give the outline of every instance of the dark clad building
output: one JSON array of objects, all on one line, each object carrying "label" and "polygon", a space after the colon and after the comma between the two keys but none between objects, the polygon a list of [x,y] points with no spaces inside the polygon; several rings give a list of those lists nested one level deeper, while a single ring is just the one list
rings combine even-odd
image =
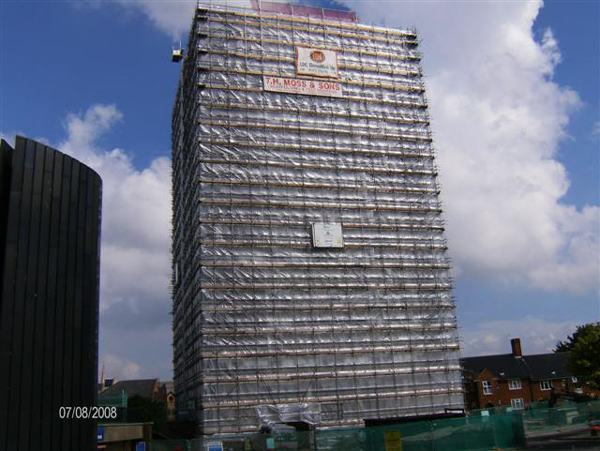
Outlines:
[{"label": "dark clad building", "polygon": [[99,288],[99,248],[101,197],[101,179],[96,172],[74,159],[50,147],[22,137],[17,137],[14,149],[3,140],[0,145],[0,367],[0,448],[6,451],[70,450],[85,451],[95,449],[95,422],[90,419],[61,419],[58,412],[61,406],[94,406],[96,402]]}]

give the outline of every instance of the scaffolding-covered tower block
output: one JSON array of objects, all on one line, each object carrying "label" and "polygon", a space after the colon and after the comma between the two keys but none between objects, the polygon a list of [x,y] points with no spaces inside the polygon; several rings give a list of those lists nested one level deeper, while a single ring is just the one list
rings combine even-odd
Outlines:
[{"label": "scaffolding-covered tower block", "polygon": [[416,33],[359,24],[352,12],[252,0],[253,9],[198,5],[184,58],[173,118],[173,316],[175,380],[179,417],[196,419],[200,435],[257,431],[262,419],[281,413],[311,419],[315,427],[359,426],[366,420],[434,414],[463,407],[458,336],[437,177]]}]

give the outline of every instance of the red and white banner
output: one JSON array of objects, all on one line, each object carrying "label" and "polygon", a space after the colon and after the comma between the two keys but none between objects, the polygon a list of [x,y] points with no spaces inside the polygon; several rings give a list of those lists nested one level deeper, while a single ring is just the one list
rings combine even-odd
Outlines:
[{"label": "red and white banner", "polygon": [[263,76],[264,90],[269,91],[299,94],[321,96],[342,97],[342,91],[341,84],[331,81],[309,80],[303,79]]},{"label": "red and white banner", "polygon": [[312,75],[316,76],[337,78],[339,77],[338,68],[337,53],[334,51],[303,47],[297,46],[296,49],[297,56],[296,61],[296,73],[300,75]]}]

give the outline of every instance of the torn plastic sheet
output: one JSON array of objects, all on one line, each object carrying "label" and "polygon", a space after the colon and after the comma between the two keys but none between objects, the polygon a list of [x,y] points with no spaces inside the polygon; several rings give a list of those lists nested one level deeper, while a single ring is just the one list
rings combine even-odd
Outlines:
[{"label": "torn plastic sheet", "polygon": [[271,426],[275,424],[294,422],[304,422],[315,426],[321,422],[321,408],[320,404],[313,404],[303,403],[301,404],[293,404],[265,405],[256,407],[256,410],[260,426]]}]

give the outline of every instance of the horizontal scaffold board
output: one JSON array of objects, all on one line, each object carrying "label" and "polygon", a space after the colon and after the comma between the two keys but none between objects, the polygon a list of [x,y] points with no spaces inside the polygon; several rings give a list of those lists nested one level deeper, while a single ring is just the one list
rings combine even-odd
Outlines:
[{"label": "horizontal scaffold board", "polygon": [[[260,61],[272,61],[285,62],[295,64],[297,59],[291,57],[276,55],[265,53],[243,53],[225,50],[219,50],[202,45],[198,45],[197,50],[200,54],[211,54],[227,56],[232,56],[243,59],[252,59]],[[422,77],[422,73],[419,71],[399,69],[369,65],[346,63],[339,63],[338,68],[363,73],[368,72],[380,74],[387,74],[397,77],[418,78]],[[200,62],[197,67],[203,69],[223,71],[227,68],[220,65],[211,65],[205,66]],[[263,74],[263,72],[248,69],[239,73],[256,74]]]},{"label": "horizontal scaffold board", "polygon": [[[422,103],[392,100],[344,95],[343,100],[364,103],[375,103],[394,106],[425,109],[429,107],[426,103]],[[265,91],[261,88],[257,88],[245,86],[232,86],[223,84],[213,83],[208,84],[200,82],[199,81],[198,86],[201,90],[207,89],[212,90],[237,91],[241,91],[262,93],[281,96],[281,93],[270,91]],[[288,96],[291,94],[285,94]]]},{"label": "horizontal scaffold board", "polygon": [[[297,16],[285,15],[273,15],[261,13],[240,12],[229,10],[215,9],[213,6],[202,10],[212,13],[207,16],[199,15],[196,19],[201,19],[205,18],[211,21],[219,21],[227,23],[233,23],[233,20],[227,17],[222,19],[216,16],[216,14],[231,16],[243,17],[244,20],[240,20],[240,24],[251,25],[256,24],[259,28],[263,27],[268,28],[278,28],[280,22],[297,23],[307,25],[314,25],[321,28],[309,28],[305,27],[289,28],[320,34],[330,32],[334,32],[332,28],[362,31],[369,34],[351,34],[347,37],[367,38],[368,39],[376,38],[384,42],[396,42],[389,36],[403,37],[407,40],[398,41],[403,44],[412,41],[418,44],[416,32],[389,29],[361,24],[350,24],[339,22],[306,18],[301,18]],[[246,18],[259,19],[255,21],[250,21]]]},{"label": "horizontal scaffold board", "polygon": [[418,194],[423,194],[438,195],[440,191],[434,188],[423,188],[401,187],[365,185],[355,185],[335,184],[315,183],[299,181],[292,181],[286,182],[280,181],[258,180],[230,180],[214,179],[198,178],[198,182],[208,184],[237,185],[254,185],[266,188],[271,187],[289,187],[307,189],[326,189],[352,191],[374,191],[378,193],[391,193]]},{"label": "horizontal scaffold board", "polygon": [[[344,394],[313,396],[306,395],[302,397],[302,402],[314,402],[318,403],[331,402],[343,400],[355,400],[376,399],[426,396],[429,397],[439,393],[447,394],[451,393],[460,394],[464,393],[462,389],[432,389],[430,390],[424,389],[418,390],[409,390],[369,393],[357,393],[345,395]],[[238,398],[221,403],[213,404],[203,404],[203,409],[221,409],[230,406],[251,406],[256,407],[262,405],[273,403],[271,399],[267,398],[248,400],[242,400]],[[286,404],[298,402],[298,398],[294,397],[284,398],[278,395],[278,401]],[[414,411],[414,405],[409,408]]]},{"label": "horizontal scaffold board", "polygon": [[[380,230],[378,229],[395,230],[401,229],[410,230],[428,230],[443,231],[446,229],[442,226],[418,224],[408,224],[364,223],[342,223],[342,228],[347,229],[369,229]],[[308,227],[313,223],[291,221],[262,221],[258,220],[254,221],[246,221],[231,219],[216,220],[214,219],[202,218],[197,221],[201,224],[245,225],[277,226],[296,227]]]},{"label": "horizontal scaffold board", "polygon": [[198,137],[197,141],[199,144],[212,145],[217,145],[233,147],[259,148],[295,151],[321,152],[330,153],[342,153],[389,156],[402,158],[423,159],[434,159],[435,156],[432,148],[429,152],[410,151],[410,148],[400,147],[399,151],[389,148],[384,150],[372,149],[364,147],[347,148],[339,146],[334,147],[314,146],[306,144],[283,144],[268,142],[246,142],[233,139],[205,139],[205,137]]},{"label": "horizontal scaffold board", "polygon": [[249,285],[234,284],[220,285],[214,285],[202,284],[198,286],[198,290],[261,290],[268,289],[272,290],[281,289],[295,289],[299,290],[304,289],[316,290],[325,289],[380,290],[415,290],[413,291],[452,290],[452,284],[392,284],[378,285],[356,284],[349,285],[347,284],[306,284],[302,283],[290,284],[258,283],[254,283]]},{"label": "horizontal scaffold board", "polygon": [[330,325],[321,325],[314,321],[318,325],[308,326],[295,326],[293,321],[288,321],[285,325],[282,320],[277,324],[282,327],[261,327],[257,325],[252,327],[247,327],[242,323],[238,323],[235,328],[222,329],[217,327],[211,327],[209,323],[203,327],[203,333],[208,333],[211,335],[252,335],[275,334],[295,334],[299,333],[320,334],[325,334],[335,332],[366,331],[390,331],[394,330],[409,331],[417,331],[421,332],[426,331],[447,331],[456,330],[456,323],[440,323],[426,324],[422,323],[398,324],[379,324],[378,318],[364,319],[365,325],[334,324],[331,320],[322,320]]},{"label": "horizontal scaffold board", "polygon": [[357,113],[350,111],[345,113],[341,113],[324,110],[308,110],[300,107],[294,108],[271,107],[269,106],[244,104],[211,102],[199,101],[197,105],[218,109],[237,109],[242,110],[265,111],[279,113],[291,113],[301,115],[312,115],[332,117],[346,118],[350,120],[357,119],[370,119],[409,124],[429,125],[429,119],[421,119],[397,117],[390,116],[383,112],[379,116]]},{"label": "horizontal scaffold board", "polygon": [[248,300],[240,299],[232,302],[244,303],[239,307],[235,305],[223,305],[223,301],[219,301],[217,307],[211,307],[206,300],[202,300],[202,312],[212,313],[227,312],[236,312],[260,309],[258,310],[262,311],[268,303],[268,311],[279,311],[310,312],[314,310],[337,311],[373,310],[384,309],[392,311],[407,311],[450,310],[455,308],[455,303],[412,303],[404,301],[404,304],[400,304],[395,300],[391,300],[387,303],[357,303],[353,302],[341,303],[337,302],[308,304],[298,305],[296,300],[289,300],[290,305],[285,305],[274,303],[271,301],[253,302],[254,306],[249,305]]},{"label": "horizontal scaffold board", "polygon": [[383,268],[412,269],[435,270],[440,269],[445,270],[450,269],[450,265],[431,265],[415,264],[387,263],[383,262],[374,264],[366,263],[323,262],[308,262],[304,263],[286,262],[241,262],[237,261],[233,262],[213,262],[201,261],[199,264],[206,267],[245,267],[268,268],[320,268]]},{"label": "horizontal scaffold board", "polygon": [[217,121],[213,121],[201,118],[196,121],[199,125],[218,126],[228,128],[256,128],[274,130],[279,130],[300,132],[323,133],[353,136],[361,136],[371,138],[394,139],[410,141],[415,141],[432,142],[431,136],[401,134],[383,133],[379,130],[368,131],[344,130],[336,128],[303,127],[295,122],[283,121],[280,124],[268,122],[261,123],[251,122]]},{"label": "horizontal scaffold board", "polygon": [[[207,38],[225,39],[229,40],[271,44],[282,46],[294,46],[298,45],[318,49],[338,52],[358,54],[360,56],[365,55],[378,57],[391,60],[410,61],[417,65],[421,57],[412,55],[405,55],[381,51],[376,51],[364,50],[360,48],[346,47],[341,47],[329,45],[322,45],[316,44],[303,40],[298,42],[294,40],[288,41],[266,38],[262,37],[258,38],[248,36],[249,33],[245,35],[241,34],[234,34],[229,30],[224,30],[220,28],[209,29],[209,33],[204,29],[197,29],[197,37],[201,39],[206,37]],[[211,30],[227,32],[227,34],[221,34]],[[421,75],[421,70],[417,71],[410,71]]]},{"label": "horizontal scaffold board", "polygon": [[431,177],[435,177],[439,174],[434,170],[419,170],[407,168],[403,169],[388,168],[369,166],[335,166],[329,165],[307,164],[302,162],[294,163],[289,163],[282,161],[257,160],[253,161],[234,160],[226,159],[204,158],[198,158],[197,162],[203,164],[237,165],[242,166],[277,167],[295,169],[324,170],[331,172],[352,172],[386,174],[394,174],[411,175]]},{"label": "horizontal scaffold board", "polygon": [[[201,380],[206,384],[232,383],[241,382],[249,382],[284,381],[303,379],[325,379],[341,377],[342,378],[359,378],[386,375],[406,375],[442,372],[460,370],[460,365],[450,365],[447,359],[436,359],[432,360],[415,360],[408,362],[398,362],[393,365],[404,365],[400,368],[371,369],[365,370],[357,369],[363,366],[371,367],[372,363],[362,365],[358,364],[351,365],[356,369],[348,370],[304,372],[291,373],[241,374],[235,374],[237,373],[234,369],[226,377],[205,377]],[[428,384],[411,384],[411,386],[417,385],[421,386],[430,385]],[[457,347],[448,348],[442,350],[456,350]],[[356,390],[356,387],[348,387],[348,390]],[[222,372],[221,368],[217,371]]]},{"label": "horizontal scaffold board", "polygon": [[[250,206],[263,207],[269,208],[280,207],[308,209],[322,208],[333,209],[388,211],[426,212],[433,213],[441,213],[443,210],[435,206],[430,206],[392,205],[349,203],[319,202],[311,201],[288,201],[252,200],[200,198],[196,201],[202,204],[225,205]],[[220,194],[216,196],[222,197]]]}]

